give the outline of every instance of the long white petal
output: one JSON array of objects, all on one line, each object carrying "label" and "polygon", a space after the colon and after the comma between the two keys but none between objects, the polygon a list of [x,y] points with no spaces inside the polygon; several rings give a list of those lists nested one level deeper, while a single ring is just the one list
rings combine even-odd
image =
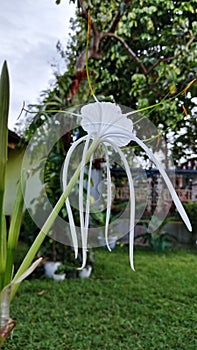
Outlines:
[{"label": "long white petal", "polygon": [[[93,158],[94,154],[92,154],[90,160],[89,168],[88,173],[87,190],[86,206],[85,219],[85,226],[84,230],[85,238],[85,245],[87,248],[88,234],[89,221],[90,209],[90,194],[91,184],[92,166]],[[85,265],[81,267],[85,267]]]},{"label": "long white petal", "polygon": [[[75,258],[77,258],[78,254],[78,242],[76,230],[74,220],[72,211],[70,203],[69,198],[67,198],[65,203],[66,205],[67,211],[70,227],[74,250],[75,254]],[[67,186],[67,182],[68,168],[70,161],[71,156],[77,146],[82,142],[87,139],[87,136],[85,136],[79,139],[80,140],[75,141],[69,149],[64,163],[63,170],[63,174],[62,178],[63,184],[63,190],[64,192]]]},{"label": "long white petal", "polygon": [[78,253],[78,242],[76,230],[75,225],[74,219],[71,206],[70,203],[69,198],[67,198],[65,203],[66,205],[67,212],[68,216],[69,223],[73,245],[75,256],[76,260],[77,259]]},{"label": "long white petal", "polygon": [[170,193],[179,213],[186,225],[189,231],[193,231],[192,230],[191,224],[187,215],[176,192],[171,182],[162,165],[155,157],[148,147],[139,139],[135,136],[133,135],[132,139],[143,149],[144,149],[148,156],[154,163],[160,172],[163,177],[166,184],[170,192]]},{"label": "long white petal", "polygon": [[115,150],[117,152],[118,152],[124,165],[125,169],[128,179],[130,194],[130,218],[129,237],[129,255],[131,268],[134,270],[133,256],[134,242],[134,236],[135,216],[135,193],[133,181],[129,165],[127,160],[124,154],[119,147],[115,146],[117,145],[111,142],[112,141],[108,141],[106,142],[110,143]]},{"label": "long white petal", "polygon": [[89,220],[90,206],[90,196],[91,182],[92,166],[93,158],[94,154],[92,154],[90,159],[90,163],[88,173],[87,190],[86,207],[85,224],[86,228],[89,224]]},{"label": "long white petal", "polygon": [[[85,145],[83,151],[81,163],[81,169],[79,181],[79,209],[80,225],[81,231],[82,251],[82,264],[81,269],[85,267],[87,258],[87,249],[86,234],[84,218],[83,198],[84,184],[84,173],[86,161],[86,156],[90,140],[89,138],[88,138],[85,143]],[[89,218],[87,219],[86,217],[86,221],[90,219]]]},{"label": "long white petal", "polygon": [[111,251],[111,249],[109,245],[108,236],[109,223],[110,219],[111,209],[112,198],[111,183],[111,177],[109,161],[108,151],[106,145],[104,145],[105,151],[106,160],[107,178],[107,207],[106,212],[105,229],[105,239],[108,250]]}]

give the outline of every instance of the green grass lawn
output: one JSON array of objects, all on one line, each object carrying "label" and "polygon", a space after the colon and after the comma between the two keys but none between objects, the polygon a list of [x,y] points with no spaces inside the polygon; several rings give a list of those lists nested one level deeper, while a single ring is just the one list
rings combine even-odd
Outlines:
[{"label": "green grass lawn", "polygon": [[96,259],[94,271],[90,279],[85,280],[75,279],[66,280],[59,283],[44,278],[39,280],[24,281],[12,304],[11,317],[17,320],[17,325],[12,336],[7,342],[4,349],[31,350],[98,350],[102,349],[109,350],[158,350],[163,349],[176,350],[197,350],[197,253],[182,250],[163,254],[158,254],[140,250],[136,250],[135,257],[135,273],[130,269],[129,265],[127,247],[116,249],[110,253],[103,249],[96,249]]}]

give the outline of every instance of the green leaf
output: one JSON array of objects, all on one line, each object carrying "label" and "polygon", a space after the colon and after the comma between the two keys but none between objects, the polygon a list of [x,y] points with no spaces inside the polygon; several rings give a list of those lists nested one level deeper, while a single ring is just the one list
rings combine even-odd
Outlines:
[{"label": "green leaf", "polygon": [[[5,61],[2,70],[0,81],[0,150],[1,148],[0,157],[0,191],[3,192],[5,187],[5,175],[7,159],[8,134],[8,123],[9,101],[9,78],[8,74],[7,65]],[[0,197],[1,201],[0,202],[0,211],[3,207],[2,202],[2,198]]]},{"label": "green leaf", "polygon": [[2,215],[1,233],[0,250],[0,293],[3,288],[4,284],[3,284],[5,272],[6,267],[6,263],[7,247],[7,243],[6,239],[7,235],[6,234],[6,220],[4,215]]},{"label": "green leaf", "polygon": [[10,283],[12,279],[12,277],[14,262],[15,253],[18,241],[20,230],[22,218],[24,203],[24,199],[23,195],[25,186],[24,181],[20,181],[18,185],[18,187],[12,215],[8,237],[7,252],[7,258],[5,275],[4,280],[4,286]]},{"label": "green leaf", "polygon": [[8,125],[7,127],[8,122],[9,102],[9,78],[7,66],[7,62],[4,62],[1,74],[0,81],[0,248],[1,246],[0,253],[1,274],[0,279],[0,289],[3,283],[1,278],[2,276],[5,263],[4,258],[5,260],[5,250],[4,252],[6,241],[6,233],[5,220],[3,212],[3,206],[5,186],[5,178],[7,159],[8,135]]}]

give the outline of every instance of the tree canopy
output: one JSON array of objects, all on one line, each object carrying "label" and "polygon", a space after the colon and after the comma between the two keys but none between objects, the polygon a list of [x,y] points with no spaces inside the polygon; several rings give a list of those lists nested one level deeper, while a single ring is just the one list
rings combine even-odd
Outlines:
[{"label": "tree canopy", "polygon": [[[129,106],[133,108],[141,108],[155,104],[168,96],[167,102],[150,114],[151,121],[162,130],[168,143],[172,143],[174,158],[178,160],[182,155],[196,153],[196,115],[194,111],[194,103],[192,99],[196,94],[196,84],[191,85],[189,92],[183,94],[177,98],[169,99],[185,89],[188,84],[196,79],[196,69],[197,50],[195,38],[197,31],[197,23],[195,15],[195,0],[188,1],[138,0],[131,0],[119,1],[111,0],[106,2],[83,0],[79,0],[76,7],[76,18],[72,20],[72,27],[76,33],[71,39],[66,51],[60,45],[59,49],[62,55],[67,58],[68,66],[67,72],[61,76],[57,76],[56,94],[60,95],[63,90],[66,104],[74,103],[76,99],[83,103],[87,99],[88,89],[85,70],[86,44],[88,13],[89,9],[91,18],[91,40],[88,51],[89,67],[96,95],[112,95],[117,103]],[[167,135],[171,130],[170,139]]]},{"label": "tree canopy", "polygon": [[[86,44],[88,17],[89,10],[91,21],[91,38],[88,50],[88,61],[91,78],[96,96],[112,96],[117,103],[137,109],[152,105],[166,99],[166,102],[159,106],[150,113],[149,117],[156,127],[160,129],[166,141],[166,145],[170,146],[174,159],[178,161],[183,156],[196,153],[197,125],[194,98],[196,94],[196,72],[197,50],[195,38],[197,31],[197,23],[195,13],[195,0],[187,1],[173,0],[127,0],[123,1],[111,0],[106,2],[85,0],[71,1],[76,4],[76,18],[71,20],[71,26],[75,33],[70,39],[66,49],[59,42],[57,47],[61,55],[67,62],[67,69],[63,75],[56,74],[56,82],[54,87],[46,92],[39,110],[39,116],[41,111],[61,109],[78,103],[83,103],[87,101],[90,94],[85,68],[86,60]],[[186,91],[186,87],[191,83],[190,89]],[[55,1],[58,5],[61,0]]]},{"label": "tree canopy", "polygon": [[[88,21],[91,22],[90,41],[88,49],[88,63],[91,80],[96,95],[99,99],[108,98],[113,99],[119,104],[136,109],[158,104],[147,116],[164,136],[166,147],[166,165],[167,165],[169,146],[174,159],[178,162],[182,156],[190,155],[196,153],[197,128],[196,113],[194,109],[195,104],[193,98],[196,94],[196,68],[197,50],[195,38],[197,31],[197,23],[195,16],[195,0],[186,1],[174,0],[124,0],[111,0],[102,2],[98,0],[72,0],[76,5],[76,17],[71,20],[71,27],[74,31],[66,48],[62,47],[61,43],[56,44],[58,51],[67,64],[67,70],[62,74],[56,73],[54,86],[44,92],[40,106],[33,106],[33,110],[37,113],[32,125],[28,131],[29,138],[33,135],[35,130],[45,121],[50,119],[57,111],[87,102],[91,97],[86,68],[86,44]],[[60,181],[59,174],[67,151],[73,140],[73,136],[70,132],[56,144],[49,154],[45,168],[45,180],[48,195],[52,203],[59,198],[60,190],[59,185]],[[42,137],[37,142],[43,147]],[[62,115],[63,119],[67,124],[66,115]],[[62,211],[61,213],[64,218],[68,214]],[[56,0],[57,5],[62,0]],[[62,127],[63,120],[58,127]]]}]

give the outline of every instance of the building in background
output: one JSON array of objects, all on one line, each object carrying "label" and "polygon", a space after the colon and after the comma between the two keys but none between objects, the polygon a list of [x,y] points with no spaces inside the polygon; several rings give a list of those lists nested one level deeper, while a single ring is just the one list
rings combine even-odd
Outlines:
[{"label": "building in background", "polygon": [[20,178],[21,172],[21,166],[23,158],[24,153],[26,148],[25,144],[20,142],[20,137],[14,132],[9,130],[8,135],[8,162],[6,172],[6,186],[4,202],[4,212],[6,216],[10,216],[12,214],[14,202],[15,201],[16,193],[18,182]]}]

